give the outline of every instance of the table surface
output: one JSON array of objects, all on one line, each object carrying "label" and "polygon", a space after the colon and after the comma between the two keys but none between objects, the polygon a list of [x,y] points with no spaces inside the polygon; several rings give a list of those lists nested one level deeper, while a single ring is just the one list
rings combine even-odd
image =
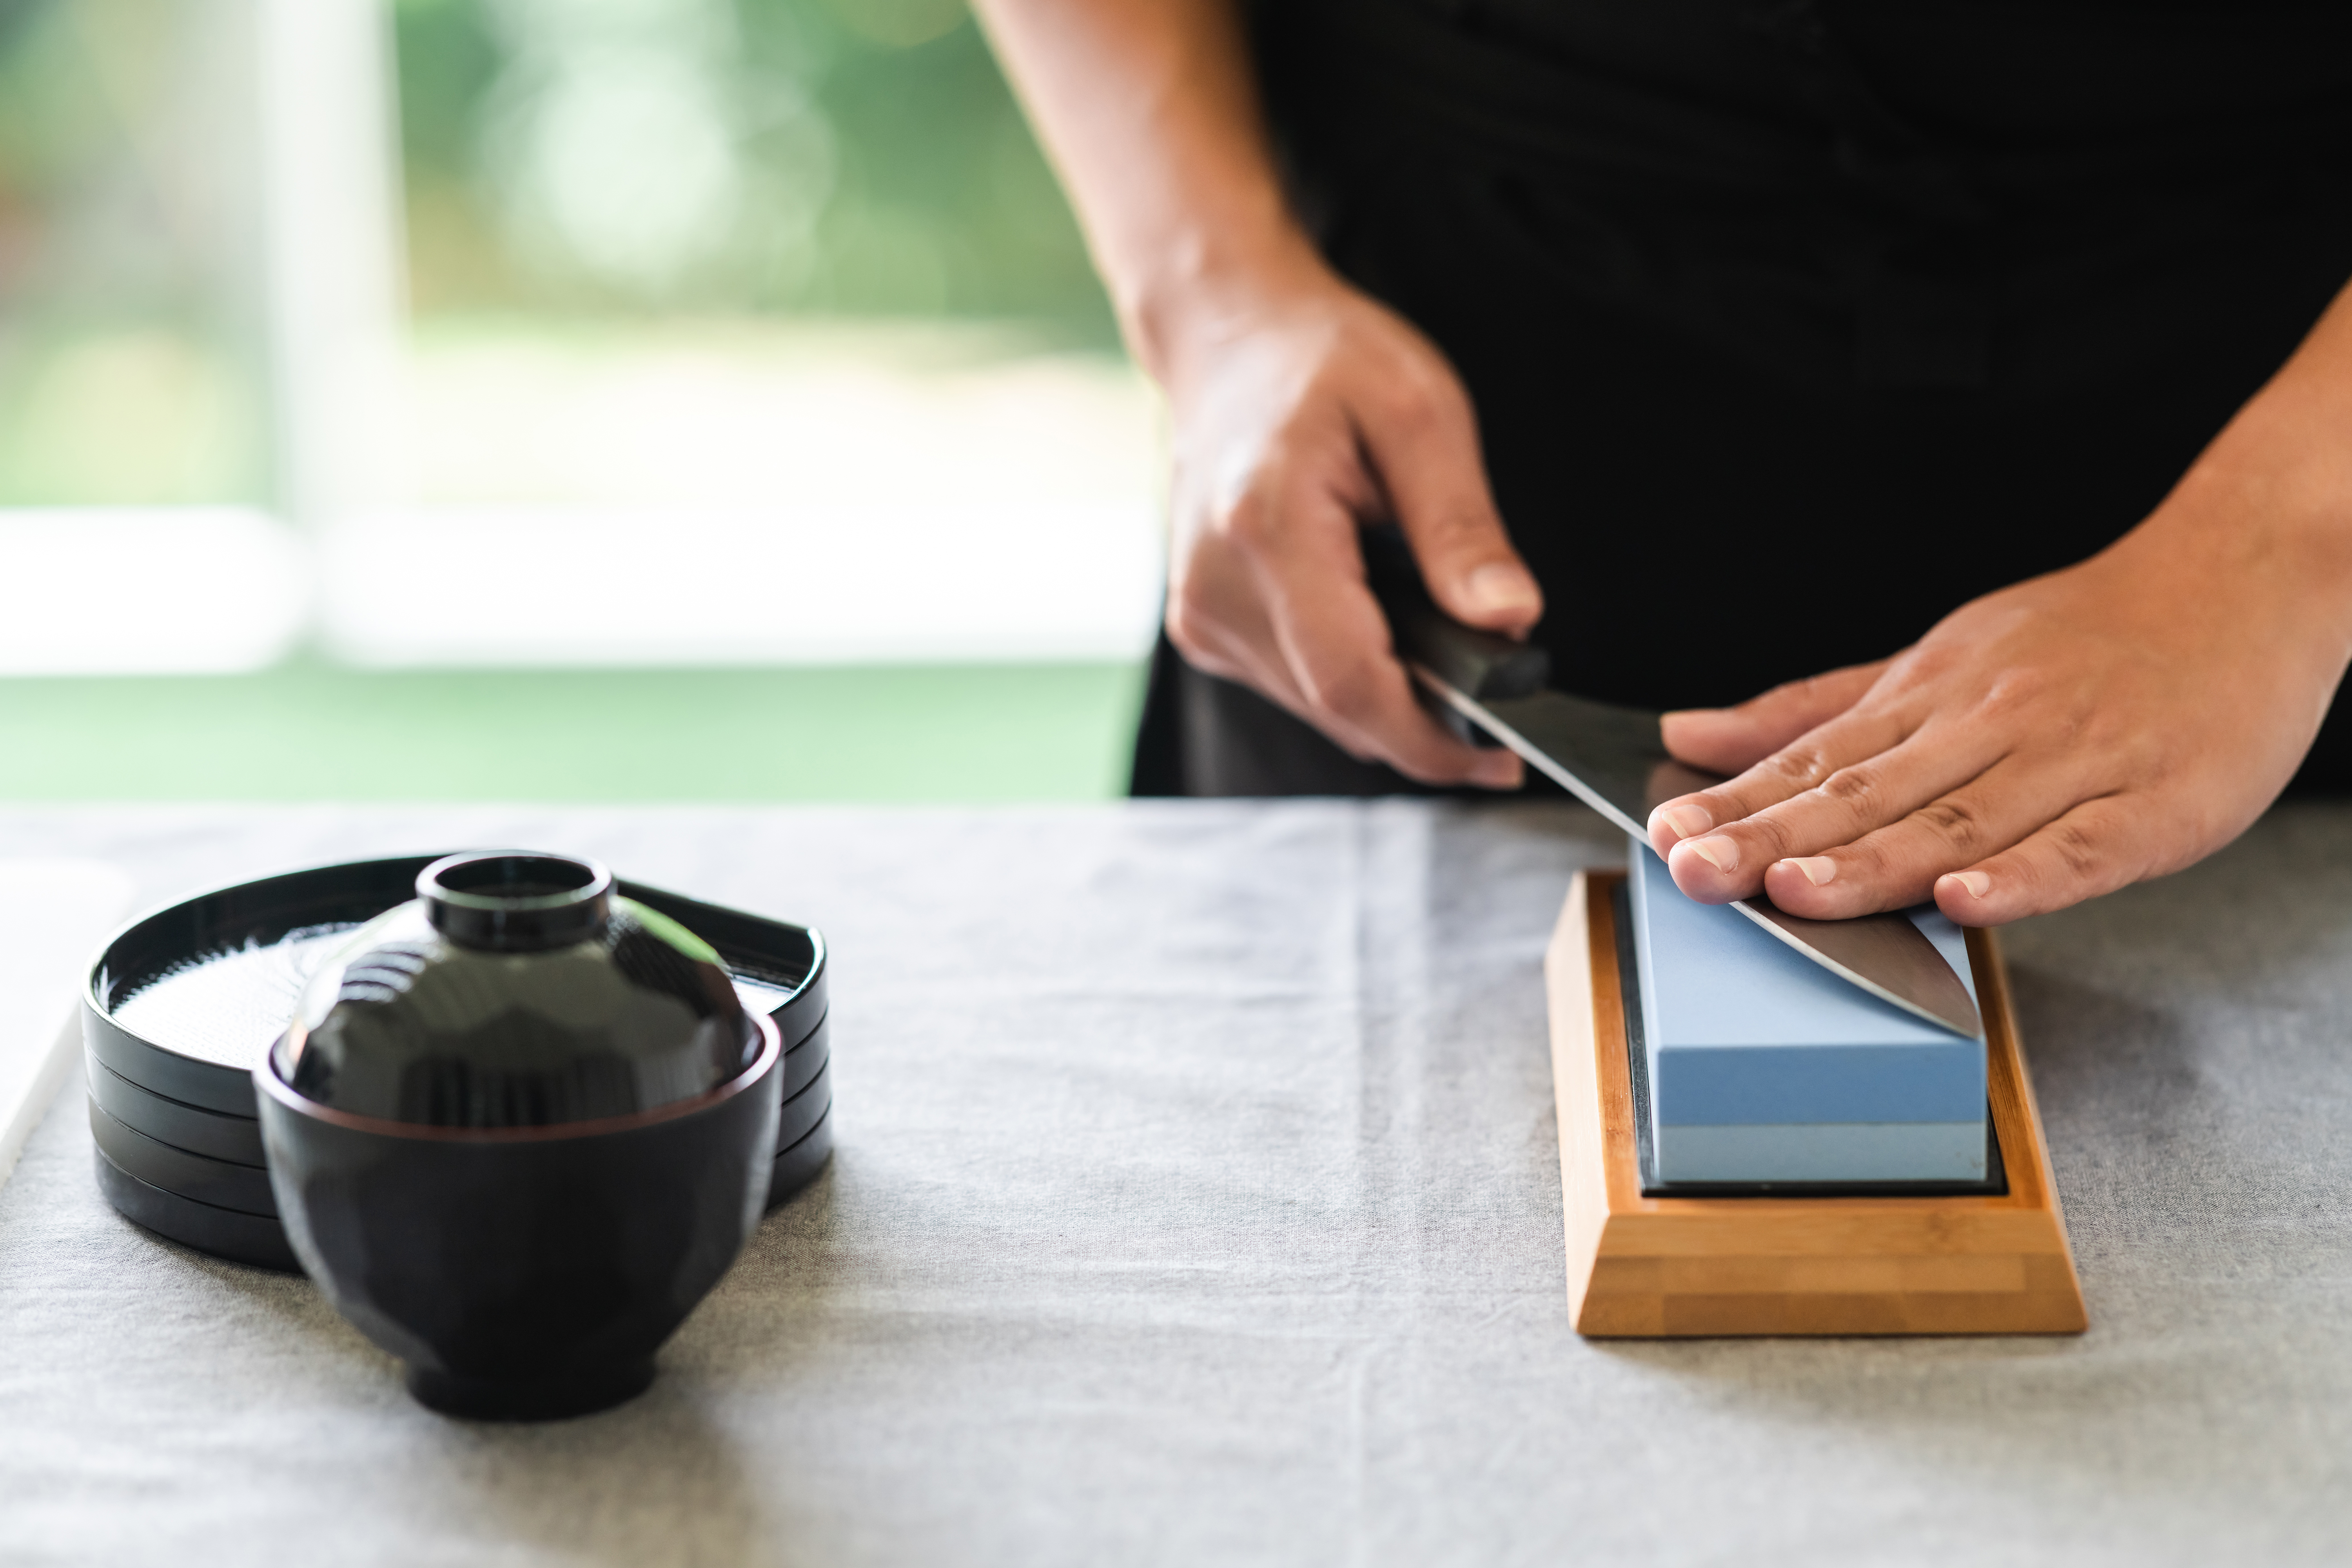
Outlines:
[{"label": "table surface", "polygon": [[113,809],[0,813],[0,855],[91,855],[121,863],[152,898],[300,862],[460,844],[523,843],[599,854],[631,877],[821,924],[833,941],[837,1153],[828,1175],[763,1225],[735,1269],[667,1348],[655,1388],[619,1411],[542,1427],[457,1424],[410,1404],[392,1363],[336,1318],[309,1283],[197,1258],[130,1226],[99,1200],[78,1095],[58,1101],[0,1196],[0,1563],[2176,1563],[2344,1561],[2352,1526],[2352,813],[2285,807],[2204,866],[2010,933],[2017,999],[2094,1325],[2082,1338],[1585,1342],[1569,1329],[1539,958],[1570,869],[1620,857],[1622,839],[1578,809],[1382,804],[1145,805],[1055,811]]}]

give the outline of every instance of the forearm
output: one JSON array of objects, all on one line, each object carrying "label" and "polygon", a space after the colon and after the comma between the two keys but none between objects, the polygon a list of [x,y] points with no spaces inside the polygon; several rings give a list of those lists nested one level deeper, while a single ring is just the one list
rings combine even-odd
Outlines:
[{"label": "forearm", "polygon": [[1166,383],[1192,318],[1213,307],[1221,283],[1234,277],[1311,276],[1321,265],[1287,207],[1269,146],[1235,0],[976,0],[976,7],[1075,205],[1131,346],[1148,372]]},{"label": "forearm", "polygon": [[2312,653],[2340,667],[2352,649],[2352,287],[2347,287],[2284,366],[2232,418],[2159,507],[2111,552],[2127,562],[2167,562],[2171,571],[2218,587],[2217,576],[2263,584],[2281,616],[2314,644]]}]

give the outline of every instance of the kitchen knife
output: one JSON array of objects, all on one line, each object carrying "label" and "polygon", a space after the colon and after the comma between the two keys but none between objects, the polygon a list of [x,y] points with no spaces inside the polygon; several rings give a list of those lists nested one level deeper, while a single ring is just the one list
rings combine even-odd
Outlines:
[{"label": "kitchen knife", "polygon": [[[1597,702],[1549,689],[1549,656],[1540,648],[1468,627],[1444,615],[1429,595],[1401,531],[1385,526],[1362,531],[1370,583],[1389,620],[1400,656],[1456,732],[1475,742],[1490,736],[1646,845],[1648,813],[1660,803],[1719,782],[1721,777],[1678,763],[1664,749],[1657,712]],[[1760,895],[1729,905],[1771,935],[1836,974],[1922,1019],[1971,1037],[1983,1033],[1978,1008],[1951,966],[1908,918],[1893,911],[1840,921],[1809,920],[1780,910]]]}]

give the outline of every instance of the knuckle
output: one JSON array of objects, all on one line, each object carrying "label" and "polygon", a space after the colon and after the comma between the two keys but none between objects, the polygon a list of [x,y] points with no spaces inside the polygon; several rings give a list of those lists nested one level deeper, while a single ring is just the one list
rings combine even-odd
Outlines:
[{"label": "knuckle", "polygon": [[1844,808],[1850,816],[1865,816],[1885,794],[1884,770],[1870,764],[1853,764],[1832,773],[1817,786],[1817,793]]},{"label": "knuckle", "polygon": [[1170,641],[1187,660],[1197,668],[1206,668],[1213,657],[1213,649],[1197,613],[1189,613],[1183,606],[1171,602],[1164,622]]},{"label": "knuckle", "polygon": [[1186,578],[1175,584],[1170,594],[1163,621],[1171,640],[1181,653],[1195,659],[1213,650],[1221,626],[1219,618],[1197,579]]},{"label": "knuckle", "polygon": [[[1724,831],[1738,825],[1747,815],[1747,808],[1721,792],[1703,791],[1675,796],[1653,808],[1650,820],[1658,820],[1661,813],[1685,806],[1696,806],[1706,816],[1706,826],[1698,835]],[[1675,826],[1674,831],[1677,839],[1694,835]]]},{"label": "knuckle", "polygon": [[1859,875],[1852,880],[1882,883],[1893,877],[1898,869],[1895,847],[1885,834],[1873,834],[1838,852],[1838,858]]},{"label": "knuckle", "polygon": [[2056,864],[2076,880],[2095,879],[2103,869],[2106,857],[2097,834],[2084,823],[2063,819],[2052,826],[2049,837],[2050,852]]},{"label": "knuckle", "polygon": [[2182,771],[2183,757],[2173,734],[2116,712],[2102,710],[2086,713],[2072,727],[2067,738],[2074,752],[2097,760],[2110,777],[2125,780],[2146,791],[2159,791]]},{"label": "knuckle", "polygon": [[1206,675],[1255,686],[1259,684],[1248,664],[1217,638],[1181,633],[1171,625],[1169,639],[1188,665]]},{"label": "knuckle", "polygon": [[1465,505],[1454,505],[1423,518],[1413,532],[1421,557],[1430,569],[1465,574],[1478,564],[1509,557],[1496,555],[1496,540],[1499,525]]},{"label": "knuckle", "polygon": [[1373,395],[1373,419],[1391,437],[1408,445],[1424,447],[1465,437],[1475,428],[1466,397],[1448,376],[1432,374],[1426,368],[1412,368],[1383,378]]},{"label": "knuckle", "polygon": [[1349,659],[1325,669],[1307,672],[1301,679],[1301,692],[1314,708],[1354,723],[1362,721],[1380,709],[1382,682],[1381,668],[1370,660]]},{"label": "knuckle", "polygon": [[1894,668],[1900,670],[1906,684],[1915,688],[1935,684],[1942,680],[1961,666],[1968,655],[1967,648],[1951,641],[1932,637],[1916,645],[1896,658]]},{"label": "knuckle", "polygon": [[1769,860],[1782,858],[1796,851],[1796,841],[1790,826],[1776,814],[1765,813],[1748,818],[1734,826],[1729,831],[1752,840]]},{"label": "knuckle", "polygon": [[1946,796],[1919,808],[1915,815],[1919,822],[1955,851],[1972,857],[1983,848],[1987,841],[1987,827],[1980,809],[1962,796]]},{"label": "knuckle", "polygon": [[1378,418],[1395,434],[1408,438],[1422,436],[1437,428],[1443,423],[1444,410],[1424,382],[1407,374],[1385,377],[1375,395]]},{"label": "knuckle", "polygon": [[[2047,677],[2032,666],[2019,665],[2005,668],[1994,674],[1987,685],[1978,705],[1980,715],[1992,718],[2015,717],[2042,707],[2048,691]],[[2039,717],[2058,717],[2045,714]]]},{"label": "knuckle", "polygon": [[1735,821],[1746,815],[1748,808],[1731,794],[1726,790],[1706,789],[1677,796],[1664,805],[1670,806],[1695,805],[1706,813],[1712,826],[1718,827]]},{"label": "knuckle", "polygon": [[1392,409],[1420,417],[1439,417],[1446,412],[1456,390],[1452,379],[1424,353],[1402,351],[1389,357],[1377,382],[1378,394]]},{"label": "knuckle", "polygon": [[1797,745],[1782,749],[1759,765],[1759,770],[1765,779],[1789,786],[1790,793],[1798,793],[1816,787],[1834,770],[1817,748]]},{"label": "knuckle", "polygon": [[1235,548],[1253,554],[1262,554],[1273,546],[1281,532],[1278,510],[1262,490],[1251,489],[1237,495],[1214,516],[1214,531]]}]

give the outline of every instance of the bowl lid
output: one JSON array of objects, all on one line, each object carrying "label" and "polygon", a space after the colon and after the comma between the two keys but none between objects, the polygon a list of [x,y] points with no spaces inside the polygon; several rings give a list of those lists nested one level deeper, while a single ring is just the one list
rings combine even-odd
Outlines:
[{"label": "bowl lid", "polygon": [[418,898],[367,922],[314,973],[270,1058],[271,1071],[306,1100],[385,1121],[467,1130],[540,1127],[643,1114],[716,1091],[755,1062],[761,1041],[718,952],[676,921],[614,893],[611,873],[591,859],[515,851],[452,856],[425,868],[417,879]]}]

